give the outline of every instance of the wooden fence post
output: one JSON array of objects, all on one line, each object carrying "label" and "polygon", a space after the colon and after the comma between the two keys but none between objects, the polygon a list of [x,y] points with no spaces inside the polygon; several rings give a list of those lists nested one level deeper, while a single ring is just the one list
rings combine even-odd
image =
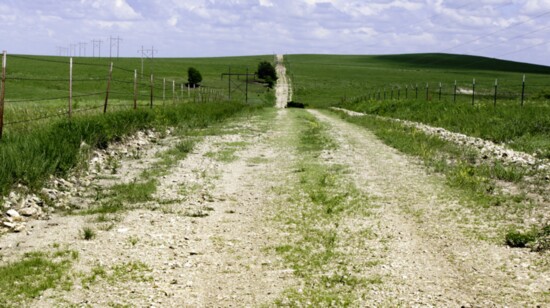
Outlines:
[{"label": "wooden fence post", "polygon": [[415,98],[417,101],[418,97],[418,84],[416,84],[415,87],[415,96],[416,94]]},{"label": "wooden fence post", "polygon": [[498,79],[495,79],[494,92],[494,105],[496,108],[497,98],[497,93],[498,83]]},{"label": "wooden fence post", "polygon": [[455,79],[454,84],[453,100],[454,103],[456,103],[457,89],[457,82]]},{"label": "wooden fence post", "polygon": [[172,85],[172,96],[173,104],[175,104],[175,80],[173,80]]},{"label": "wooden fence post", "polygon": [[472,105],[474,105],[475,101],[475,78],[473,79],[472,88]]},{"label": "wooden fence post", "polygon": [[150,81],[150,108],[153,108],[154,94],[154,78],[153,74],[151,74]]},{"label": "wooden fence post", "polygon": [[426,83],[426,101],[430,100],[429,99],[429,83]]},{"label": "wooden fence post", "polygon": [[69,120],[71,119],[72,115],[72,102],[73,90],[72,92],[73,84],[73,59],[74,58],[70,57],[69,74],[69,93],[68,110],[68,114]]},{"label": "wooden fence post", "polygon": [[3,129],[4,108],[5,90],[6,77],[7,55],[7,51],[3,50],[2,65],[2,74],[1,78],[0,95],[0,139],[2,139]]},{"label": "wooden fence post", "polygon": [[438,96],[438,100],[441,101],[442,84],[440,81],[439,84],[439,89]]},{"label": "wooden fence post", "polygon": [[107,87],[106,96],[104,106],[104,113],[108,112],[107,111],[108,102],[110,90],[110,87],[112,78],[113,62],[111,62],[109,72]]},{"label": "wooden fence post", "polygon": [[249,69],[247,66],[246,75],[246,94],[245,103],[248,104],[248,79],[249,73]]},{"label": "wooden fence post", "polygon": [[137,108],[137,70],[134,70],[134,110],[138,109]]},{"label": "wooden fence post", "polygon": [[523,76],[522,86],[521,101],[521,107],[523,107],[524,103],[525,87],[525,73]]},{"label": "wooden fence post", "polygon": [[166,84],[166,80],[167,79],[163,78],[163,105],[165,102],[165,96]]}]

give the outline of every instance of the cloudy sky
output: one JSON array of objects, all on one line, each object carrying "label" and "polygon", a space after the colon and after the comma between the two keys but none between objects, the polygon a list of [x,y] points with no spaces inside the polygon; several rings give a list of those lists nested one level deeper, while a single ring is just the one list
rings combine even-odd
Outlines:
[{"label": "cloudy sky", "polygon": [[92,40],[102,40],[101,55],[108,55],[110,37],[120,37],[120,56],[138,57],[142,45],[149,50],[153,45],[159,57],[187,57],[243,55],[283,53],[378,54],[437,52],[470,54],[550,65],[550,0],[452,0],[143,0],[0,0],[0,48],[12,53],[55,55],[66,51],[58,47],[70,49],[71,44],[87,43],[85,52],[83,46],[73,48],[72,53],[90,56],[100,51],[93,47]]}]

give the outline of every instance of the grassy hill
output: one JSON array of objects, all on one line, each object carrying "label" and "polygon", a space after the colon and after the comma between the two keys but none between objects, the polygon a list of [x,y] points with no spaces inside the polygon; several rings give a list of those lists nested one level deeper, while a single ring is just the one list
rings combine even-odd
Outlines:
[{"label": "grassy hill", "polygon": [[440,54],[411,54],[409,55],[389,55],[385,56],[375,55],[290,55],[286,57],[287,68],[294,87],[295,100],[321,107],[333,105],[343,99],[366,95],[375,91],[386,92],[389,99],[393,87],[395,98],[399,89],[403,99],[405,94],[418,86],[420,94],[424,92],[427,83],[430,88],[430,93],[435,93],[441,81],[444,98],[449,96],[456,80],[458,88],[471,89],[474,77],[476,81],[476,88],[480,94],[492,94],[495,79],[498,79],[499,93],[511,97],[517,97],[521,92],[523,74],[526,74],[526,94],[530,99],[550,91],[550,67],[472,56]]}]

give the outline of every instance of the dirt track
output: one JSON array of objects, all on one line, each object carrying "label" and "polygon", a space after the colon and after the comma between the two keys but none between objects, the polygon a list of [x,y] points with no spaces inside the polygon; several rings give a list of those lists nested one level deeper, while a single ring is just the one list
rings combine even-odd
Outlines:
[{"label": "dirt track", "polygon": [[[51,250],[54,245],[78,251],[80,256],[73,268],[76,277],[88,275],[94,267],[101,266],[108,269],[130,262],[142,262],[148,268],[141,273],[143,279],[119,279],[114,284],[105,278],[87,286],[76,282],[71,290],[52,289],[34,302],[31,306],[86,306],[101,307],[118,305],[168,307],[240,307],[269,305],[285,296],[284,290],[301,290],[304,286],[291,267],[274,251],[274,247],[292,241],[297,235],[281,231],[286,230],[276,218],[278,211],[286,210],[288,184],[297,182],[296,165],[300,159],[296,147],[301,110],[273,109],[259,116],[238,119],[220,128],[220,132],[204,138],[189,155],[166,174],[158,177],[158,189],[154,199],[120,215],[113,228],[103,230],[91,216],[54,216],[51,220],[30,222],[28,228],[32,232],[6,235],[0,238],[0,248],[5,260],[16,260],[24,251]],[[322,166],[343,165],[346,180],[367,197],[371,214],[363,217],[347,217],[340,229],[353,230],[360,226],[372,229],[371,237],[363,237],[353,234],[345,239],[361,242],[367,249],[346,251],[348,263],[362,275],[380,277],[380,282],[358,290],[352,306],[403,306],[472,307],[549,305],[550,279],[548,256],[505,247],[501,244],[478,239],[477,234],[491,230],[493,221],[464,203],[456,193],[446,187],[439,176],[428,173],[416,162],[382,143],[370,133],[330,114],[312,110],[310,114],[326,126],[336,148],[324,151],[316,160]],[[176,140],[168,139],[153,146],[141,157],[121,160],[118,174],[109,180],[107,172],[94,184],[106,189],[115,182],[130,182],[137,177],[136,168],[147,169],[154,161],[155,146],[170,147]],[[282,66],[278,66],[277,106],[282,108],[290,98]],[[79,233],[84,224],[97,229],[97,237],[90,241],[82,240]]]}]

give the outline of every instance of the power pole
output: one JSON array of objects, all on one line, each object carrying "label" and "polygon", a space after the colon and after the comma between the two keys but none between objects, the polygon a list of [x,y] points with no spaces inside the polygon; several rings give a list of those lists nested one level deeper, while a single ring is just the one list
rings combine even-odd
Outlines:
[{"label": "power pole", "polygon": [[116,46],[117,52],[117,58],[119,58],[119,45],[122,40],[121,38],[117,36],[116,38],[112,37],[110,37],[110,58],[112,58],[112,50],[113,46]]},{"label": "power pole", "polygon": [[152,63],[152,67],[151,71],[153,74],[154,68],[153,64],[154,59],[154,55],[159,51],[154,49],[154,47],[153,45],[151,49],[145,49],[142,44],[142,46],[140,50],[138,50],[138,53],[141,53],[141,76],[143,79],[144,63],[144,59],[151,59]]},{"label": "power pole", "polygon": [[84,51],[83,55],[86,56],[86,49],[87,43],[83,42],[79,42],[78,44],[79,48],[79,56],[82,56],[82,50],[84,50]]},{"label": "power pole", "polygon": [[95,52],[96,46],[98,49],[98,57],[101,58],[101,43],[104,41],[100,40],[92,40],[93,48],[93,57],[95,57]]},{"label": "power pole", "polygon": [[69,46],[70,50],[69,52],[69,56],[76,56],[76,48],[77,44],[70,44]]}]

